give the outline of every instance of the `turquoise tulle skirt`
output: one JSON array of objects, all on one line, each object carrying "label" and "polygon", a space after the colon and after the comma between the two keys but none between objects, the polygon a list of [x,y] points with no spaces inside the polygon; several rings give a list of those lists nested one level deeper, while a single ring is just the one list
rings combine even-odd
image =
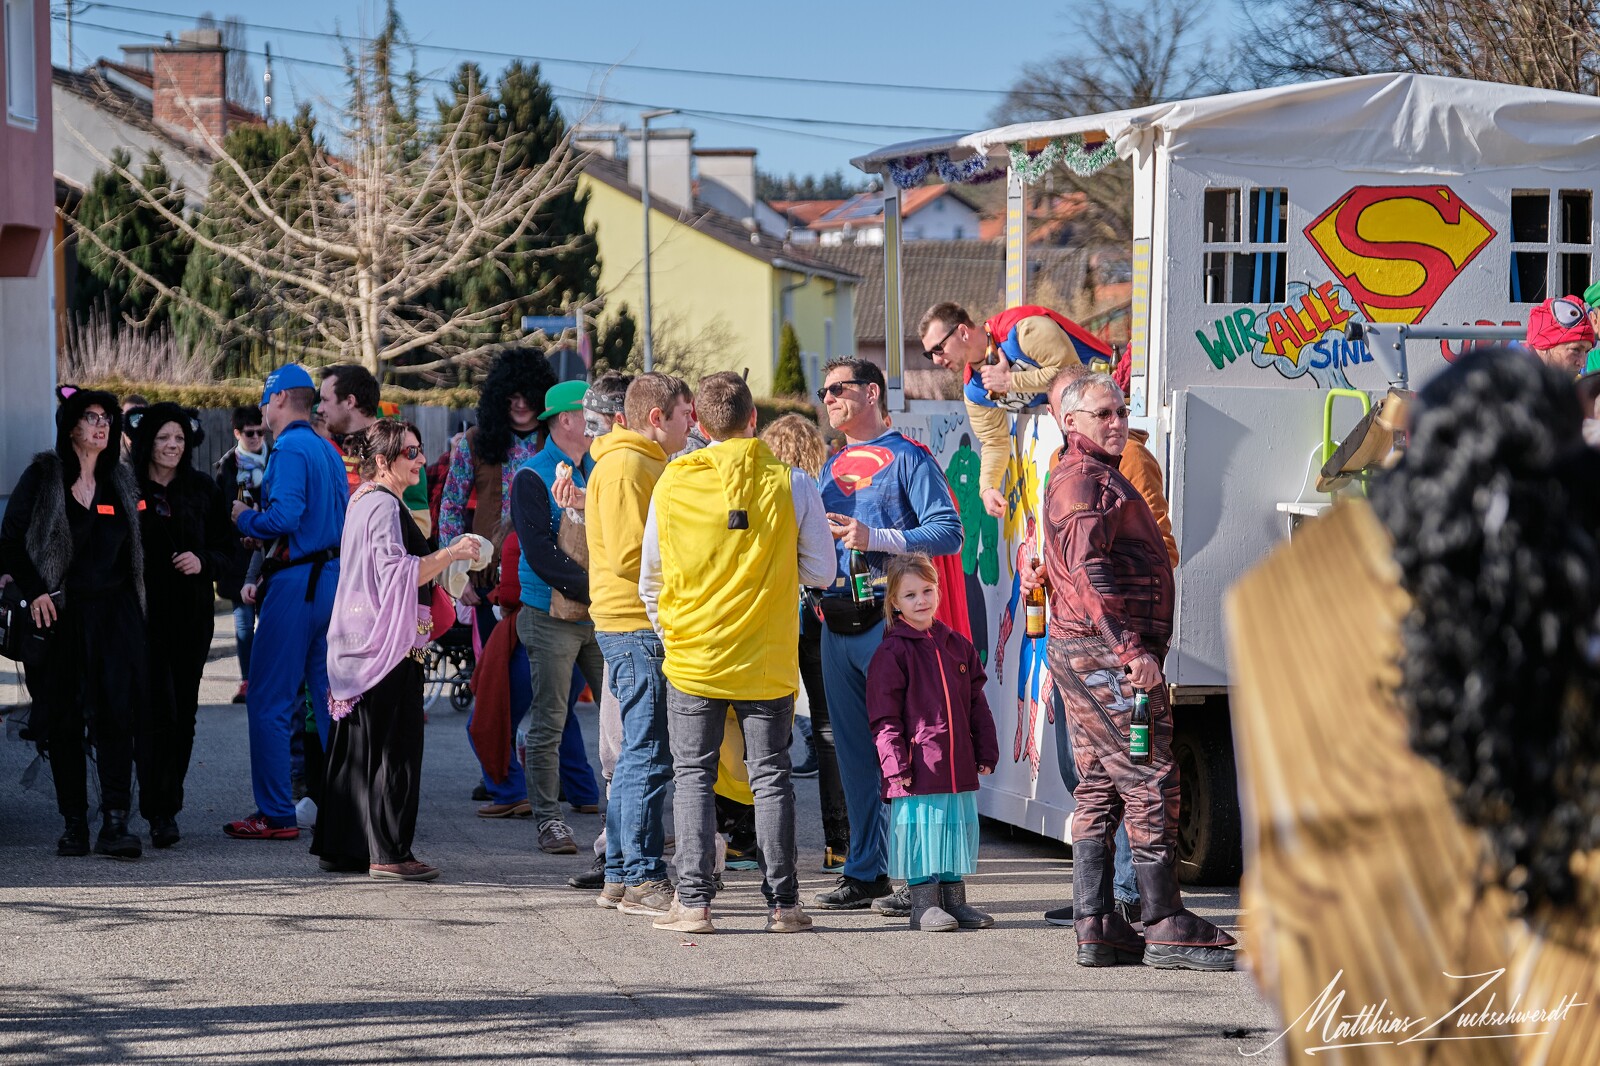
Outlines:
[{"label": "turquoise tulle skirt", "polygon": [[946,874],[965,876],[976,872],[979,846],[979,822],[975,791],[958,793],[893,798],[891,802],[891,835],[888,864],[890,876],[899,879],[921,879]]}]

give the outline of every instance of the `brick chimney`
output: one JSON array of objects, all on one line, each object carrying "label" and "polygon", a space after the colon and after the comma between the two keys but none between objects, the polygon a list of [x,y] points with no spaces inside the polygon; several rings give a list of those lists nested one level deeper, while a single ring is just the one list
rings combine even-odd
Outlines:
[{"label": "brick chimney", "polygon": [[226,97],[227,49],[223,47],[219,29],[183,30],[179,44],[151,49],[151,68],[153,72],[153,117],[157,123],[192,140],[200,140],[196,124],[220,141],[227,132],[227,104]]}]

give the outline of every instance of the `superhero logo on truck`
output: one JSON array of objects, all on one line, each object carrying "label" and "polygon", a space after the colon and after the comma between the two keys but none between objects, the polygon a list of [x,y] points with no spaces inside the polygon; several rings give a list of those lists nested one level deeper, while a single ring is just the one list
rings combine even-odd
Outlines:
[{"label": "superhero logo on truck", "polygon": [[1420,186],[1356,186],[1347,192],[1303,230],[1305,235],[1369,321],[1414,324],[1425,317],[1442,295],[1497,233],[1446,185]]},{"label": "superhero logo on truck", "polygon": [[1349,321],[1415,324],[1424,317],[1497,233],[1446,185],[1422,186],[1357,186],[1347,191],[1302,231],[1310,244],[1334,275],[1332,280],[1289,281],[1285,301],[1262,308],[1240,307],[1196,332],[1196,338],[1212,365],[1220,371],[1245,354],[1255,366],[1272,369],[1287,379],[1310,377],[1320,388],[1350,387],[1345,368],[1374,361],[1364,342],[1348,338]]}]

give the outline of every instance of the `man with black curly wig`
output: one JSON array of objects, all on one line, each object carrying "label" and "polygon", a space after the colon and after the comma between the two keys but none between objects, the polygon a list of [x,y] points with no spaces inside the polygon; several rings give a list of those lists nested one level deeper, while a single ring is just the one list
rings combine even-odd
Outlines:
[{"label": "man with black curly wig", "polygon": [[[466,532],[475,532],[494,543],[498,565],[499,548],[510,521],[510,482],[517,469],[540,450],[540,425],[538,417],[545,394],[556,382],[556,376],[542,350],[532,347],[508,349],[497,357],[483,384],[480,395],[477,425],[456,443],[440,500],[438,540],[445,545]],[[483,623],[485,593],[496,585],[496,566],[474,574],[475,586],[469,586],[462,601],[480,608],[480,629]]]}]

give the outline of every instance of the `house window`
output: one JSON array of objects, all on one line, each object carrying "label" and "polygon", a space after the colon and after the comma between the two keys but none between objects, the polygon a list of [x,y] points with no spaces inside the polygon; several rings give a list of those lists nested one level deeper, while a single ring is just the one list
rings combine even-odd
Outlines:
[{"label": "house window", "polygon": [[1585,189],[1539,190],[1522,189],[1511,192],[1511,251],[1509,297],[1513,303],[1537,303],[1553,295],[1582,294],[1593,280],[1593,191]]},{"label": "house window", "polygon": [[1203,205],[1203,285],[1206,304],[1263,304],[1283,301],[1286,296],[1286,260],[1288,197],[1286,188],[1218,188],[1206,190]]},{"label": "house window", "polygon": [[18,124],[33,126],[37,119],[34,12],[32,0],[0,0],[4,5],[4,44],[6,60],[6,104],[8,120]]}]

